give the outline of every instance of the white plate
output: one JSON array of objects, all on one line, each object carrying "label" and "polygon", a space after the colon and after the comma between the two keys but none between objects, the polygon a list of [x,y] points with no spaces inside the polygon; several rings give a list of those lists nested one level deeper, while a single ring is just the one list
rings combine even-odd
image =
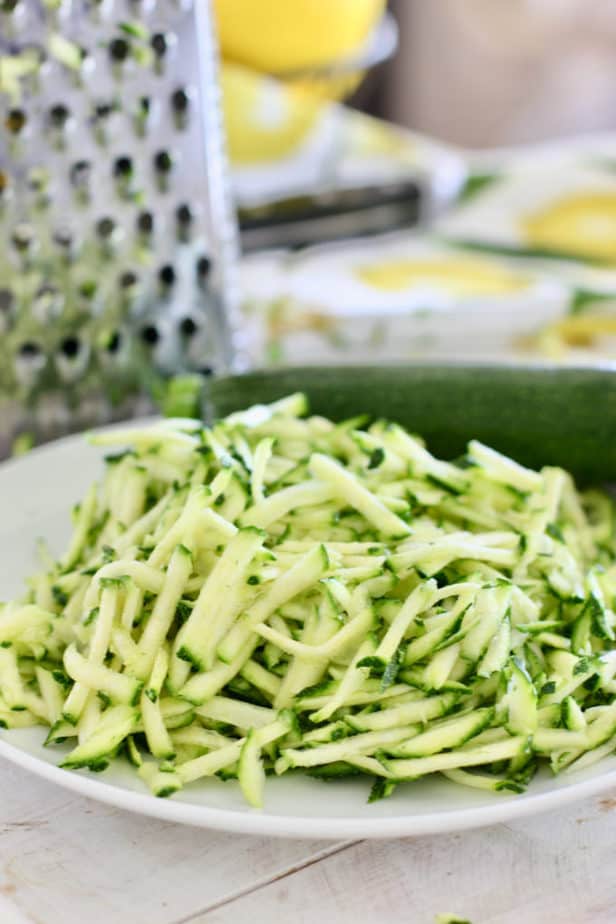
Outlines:
[{"label": "white plate", "polygon": [[[267,780],[265,810],[259,811],[247,807],[236,783],[214,779],[195,783],[170,799],[160,800],[148,794],[130,766],[119,760],[101,775],[67,771],[57,768],[62,750],[43,748],[44,732],[41,728],[0,733],[0,755],[50,781],[87,796],[124,809],[170,821],[237,832],[311,838],[388,837],[434,833],[481,826],[549,810],[616,785],[616,755],[580,774],[555,778],[546,773],[537,777],[524,795],[486,793],[457,786],[442,779],[428,779],[399,787],[390,799],[367,805],[369,783],[359,780],[326,783],[297,774]],[[70,532],[68,511],[100,473],[100,451],[88,446],[82,437],[70,437],[0,466],[0,599],[5,599],[20,591],[23,577],[34,568],[34,547],[37,536],[47,537],[55,551],[60,551]]]}]

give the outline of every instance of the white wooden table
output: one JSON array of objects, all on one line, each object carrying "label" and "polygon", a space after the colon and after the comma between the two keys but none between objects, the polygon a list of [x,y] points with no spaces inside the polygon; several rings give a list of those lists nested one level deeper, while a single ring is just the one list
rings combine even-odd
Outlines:
[{"label": "white wooden table", "polygon": [[477,924],[614,924],[616,920],[616,790],[556,813],[470,832],[405,840],[321,842],[235,836],[177,826],[135,816],[95,803],[38,780],[0,759],[0,924],[256,924],[285,921],[295,924],[433,924],[436,913],[451,910]]}]

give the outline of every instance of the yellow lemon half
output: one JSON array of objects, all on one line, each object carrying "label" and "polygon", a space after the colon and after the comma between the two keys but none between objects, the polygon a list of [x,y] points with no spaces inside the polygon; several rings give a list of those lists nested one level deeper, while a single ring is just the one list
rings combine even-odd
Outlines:
[{"label": "yellow lemon half", "polygon": [[363,43],[383,12],[385,0],[214,0],[214,9],[222,52],[226,58],[271,74],[320,66],[350,55]]},{"label": "yellow lemon half", "polygon": [[616,193],[598,192],[568,196],[525,218],[521,224],[526,240],[531,246],[609,262],[616,262]]},{"label": "yellow lemon half", "polygon": [[228,152],[232,165],[241,166],[279,160],[295,152],[301,145],[312,129],[322,109],[323,103],[309,95],[237,66],[225,64],[222,70],[223,108],[227,137]]},{"label": "yellow lemon half", "polygon": [[407,259],[392,260],[363,265],[355,270],[356,276],[367,285],[383,291],[398,292],[424,285],[437,288],[454,295],[497,295],[511,293],[528,287],[530,281],[529,277],[511,270],[506,267],[480,260],[456,257],[425,260]]}]

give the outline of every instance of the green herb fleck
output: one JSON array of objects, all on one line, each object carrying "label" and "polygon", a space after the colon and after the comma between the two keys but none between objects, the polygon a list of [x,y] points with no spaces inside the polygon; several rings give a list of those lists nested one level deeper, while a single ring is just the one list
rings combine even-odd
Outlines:
[{"label": "green herb fleck", "polygon": [[149,37],[149,32],[141,23],[133,21],[131,22],[126,21],[118,24],[118,28],[127,35],[146,41]]},{"label": "green herb fleck", "polygon": [[368,803],[379,801],[390,796],[396,787],[396,782],[382,777],[375,778],[368,797]]},{"label": "green herb fleck", "polygon": [[128,583],[130,579],[129,575],[121,575],[117,577],[102,577],[99,579],[100,589],[121,589]]},{"label": "green herb fleck", "polygon": [[368,469],[373,469],[379,467],[383,462],[385,458],[385,452],[383,448],[377,446],[371,453],[369,459],[368,465]]},{"label": "green herb fleck", "polygon": [[192,612],[192,606],[184,600],[180,600],[176,607],[175,615],[178,620],[182,624],[187,621],[190,616]]},{"label": "green herb fleck", "polygon": [[56,585],[51,588],[52,595],[54,600],[56,604],[63,608],[67,605],[69,597],[67,593],[63,589]]},{"label": "green herb fleck", "polygon": [[546,533],[551,537],[559,542],[564,543],[564,537],[562,532],[558,524],[554,523],[549,523],[546,529]]},{"label": "green herb fleck", "polygon": [[103,545],[102,550],[102,558],[104,563],[108,563],[114,560],[116,555],[115,551],[112,546],[107,545]]},{"label": "green herb fleck", "polygon": [[85,626],[91,625],[95,621],[99,614],[99,607],[95,607],[91,609],[84,619],[82,624]]}]

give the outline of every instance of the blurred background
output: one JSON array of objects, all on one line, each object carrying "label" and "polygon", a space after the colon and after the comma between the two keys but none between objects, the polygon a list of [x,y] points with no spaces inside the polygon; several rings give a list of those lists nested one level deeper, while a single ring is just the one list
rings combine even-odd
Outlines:
[{"label": "blurred background", "polygon": [[616,8],[609,2],[588,3],[583,0],[440,0],[436,4],[415,0],[395,0],[390,4],[400,27],[400,51],[387,67],[378,101],[380,114],[408,127],[460,145],[482,148],[525,143],[582,133],[613,130],[616,118],[616,100],[613,89],[616,72]]},{"label": "blurred background", "polygon": [[[586,3],[582,0],[440,0],[437,4],[415,0],[390,0],[388,7],[397,24],[399,37],[398,49],[353,100],[359,107],[406,127],[464,147],[483,148],[524,143],[580,133],[610,130],[616,117],[616,102],[613,91],[616,68],[616,11],[610,2]],[[377,23],[384,4],[373,0],[357,0],[356,4],[332,3],[321,8],[326,11],[312,47],[309,33],[298,23],[294,42],[276,41],[276,31],[271,31],[268,48],[254,31],[260,50],[256,54],[225,37],[235,26],[227,25],[222,34],[223,47],[228,57],[272,73],[330,63],[347,55],[352,56]],[[233,19],[232,4],[217,3],[219,20]],[[272,26],[278,14],[272,4]],[[329,89],[334,95],[338,88],[333,81]]]},{"label": "blurred background", "polygon": [[586,4],[578,0],[445,0],[430,4],[412,0],[262,1],[217,0],[215,7],[222,50],[225,121],[244,255],[242,264],[245,322],[251,329],[252,363],[365,358],[387,361],[428,357],[593,362],[613,355],[616,242],[616,99],[612,91],[616,68],[616,12],[610,4]]},{"label": "blurred background", "polygon": [[232,369],[289,364],[458,360],[592,364],[616,359],[616,8],[613,3],[554,0],[213,0],[211,4],[154,0],[0,0],[0,453],[64,431],[137,413],[155,403],[170,412],[195,410],[203,379]]}]

